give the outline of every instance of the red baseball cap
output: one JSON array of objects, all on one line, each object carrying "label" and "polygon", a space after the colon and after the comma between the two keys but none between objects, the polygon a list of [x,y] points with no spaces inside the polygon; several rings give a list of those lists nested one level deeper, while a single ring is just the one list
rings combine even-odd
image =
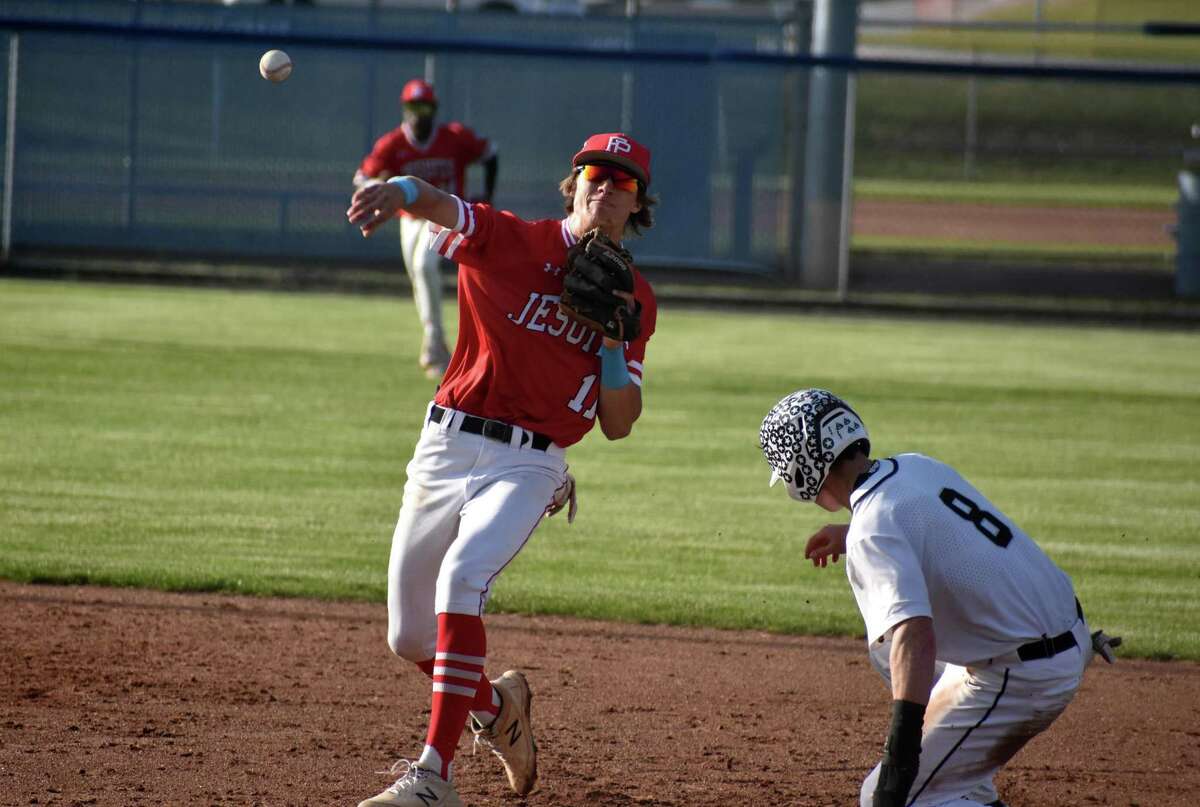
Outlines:
[{"label": "red baseball cap", "polygon": [[586,140],[581,149],[572,160],[573,167],[591,163],[610,163],[624,168],[640,180],[645,187],[650,184],[650,151],[626,134],[618,132],[595,134]]},{"label": "red baseball cap", "polygon": [[432,85],[421,79],[413,79],[406,83],[402,91],[401,98],[401,104],[412,103],[429,103],[435,105],[437,104],[436,96]]}]

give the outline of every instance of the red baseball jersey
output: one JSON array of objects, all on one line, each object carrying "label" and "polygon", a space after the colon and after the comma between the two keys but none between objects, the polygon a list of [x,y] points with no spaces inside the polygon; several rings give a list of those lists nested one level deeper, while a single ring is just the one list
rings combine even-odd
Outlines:
[{"label": "red baseball jersey", "polygon": [[359,168],[364,176],[384,179],[395,176],[408,175],[416,176],[449,193],[462,196],[464,192],[466,166],[491,156],[493,149],[488,139],[479,137],[469,128],[457,122],[437,126],[426,145],[417,144],[405,125],[398,127],[377,140],[370,154],[365,157]]},{"label": "red baseball jersey", "polygon": [[[558,309],[568,248],[577,241],[565,220],[524,221],[509,211],[498,211],[486,204],[468,204],[459,199],[459,221],[452,230],[429,224],[434,236],[432,249],[458,264],[459,335],[453,355],[435,399],[439,405],[502,421],[545,434],[563,448],[577,442],[593,427],[599,400],[601,332],[566,317]],[[625,347],[626,359],[633,382],[641,386],[646,345],[656,325],[656,301],[650,284],[635,270],[635,297],[642,305],[640,336]]]}]

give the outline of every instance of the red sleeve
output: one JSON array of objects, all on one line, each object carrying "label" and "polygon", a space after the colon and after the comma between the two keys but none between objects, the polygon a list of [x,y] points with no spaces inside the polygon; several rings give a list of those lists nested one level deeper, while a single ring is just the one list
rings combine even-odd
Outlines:
[{"label": "red sleeve", "polygon": [[517,256],[527,255],[530,251],[525,238],[529,225],[510,211],[499,211],[485,203],[468,203],[455,196],[459,209],[458,223],[453,228],[443,228],[433,223],[429,225],[433,240],[430,248],[449,260],[483,269],[491,268]]},{"label": "red sleeve", "polygon": [[397,136],[395,132],[389,132],[377,140],[371,152],[363,159],[359,169],[364,176],[386,178],[396,173],[392,165],[392,159],[395,151],[394,146]]},{"label": "red sleeve", "polygon": [[458,122],[453,122],[446,127],[454,133],[460,158],[465,165],[477,162],[485,157],[490,151],[490,141],[486,138],[479,137],[473,130]]},{"label": "red sleeve", "polygon": [[643,376],[643,366],[648,342],[656,329],[657,307],[656,300],[652,287],[639,273],[635,280],[635,297],[642,305],[641,320],[641,330],[637,339],[627,345],[626,356],[629,371],[635,382],[641,387]]}]

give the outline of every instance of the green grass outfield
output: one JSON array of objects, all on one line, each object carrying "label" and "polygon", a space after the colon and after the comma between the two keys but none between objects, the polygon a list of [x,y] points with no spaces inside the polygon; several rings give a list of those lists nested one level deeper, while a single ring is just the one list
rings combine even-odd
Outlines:
[{"label": "green grass outfield", "polygon": [[960,202],[1016,206],[1041,205],[1050,206],[1151,209],[1167,209],[1179,199],[1178,188],[1166,181],[1158,186],[1126,186],[1097,184],[989,182],[899,180],[889,179],[857,179],[854,183],[855,198],[878,200],[908,200],[945,203]]},{"label": "green grass outfield", "polygon": [[[940,30],[934,29],[902,34],[870,32],[861,38],[869,44],[903,44],[916,47],[1018,54],[1038,54],[1056,57],[1190,63],[1195,62],[1195,39],[1187,36],[1149,36],[1138,33],[1076,32],[1010,32],[991,30]],[[1043,20],[1050,23],[1075,23],[1083,25],[1141,24],[1150,21],[1200,23],[1200,7],[1191,0],[1057,0],[1052,3],[1042,2]],[[1037,0],[1005,3],[978,18],[986,22],[1034,23]]]},{"label": "green grass outfield", "polygon": [[[570,453],[581,495],[580,516],[570,528],[561,516],[547,522],[501,579],[491,606],[499,610],[807,633],[858,633],[862,627],[841,566],[814,570],[801,557],[804,539],[829,517],[766,487],[768,472],[757,447],[757,425],[780,396],[806,384],[830,387],[847,397],[868,421],[878,455],[917,449],[952,463],[1027,529],[1073,578],[1094,624],[1126,637],[1129,655],[1200,658],[1200,335],[1189,332],[820,316],[704,313],[664,308],[647,362],[646,411],[630,439],[609,444],[596,432]],[[0,575],[9,579],[383,600],[389,541],[407,462],[432,385],[416,370],[418,332],[411,302],[397,299],[0,281]]]},{"label": "green grass outfield", "polygon": [[902,236],[859,235],[851,238],[852,249],[865,253],[874,252],[906,253],[925,256],[974,258],[995,260],[1007,257],[1014,263],[1021,261],[1054,261],[1093,265],[1106,261],[1123,260],[1150,267],[1159,266],[1162,271],[1173,272],[1175,252],[1173,246],[1114,246],[1105,244],[1055,243],[1038,243]]},{"label": "green grass outfield", "polygon": [[[1117,204],[1157,187],[1160,195],[1171,193],[1200,96],[1195,85],[1039,79],[865,72],[859,75],[855,167],[859,177],[888,180],[970,179],[986,195],[988,186],[1024,186],[1035,194],[1048,185],[1075,186],[1066,196],[1084,204]],[[1093,29],[1086,32],[977,29],[885,29],[863,25],[861,45],[916,48],[919,57],[930,58],[930,51],[1003,56],[1032,64],[1044,59],[1157,64],[1184,68],[1196,64],[1197,38],[1097,31],[1094,26],[1138,26],[1149,20],[1200,23],[1200,4],[1192,0],[1057,0],[1051,3],[1021,0],[995,5],[971,20],[981,23],[1033,23],[1038,6],[1046,23],[1072,23]],[[978,146],[967,163],[968,117]],[[1099,182],[1107,186],[1098,193],[1089,187]]]}]

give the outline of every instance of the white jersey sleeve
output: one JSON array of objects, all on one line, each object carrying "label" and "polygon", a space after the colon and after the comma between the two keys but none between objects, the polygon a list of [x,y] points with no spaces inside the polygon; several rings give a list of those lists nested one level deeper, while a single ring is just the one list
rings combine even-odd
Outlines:
[{"label": "white jersey sleeve", "polygon": [[848,540],[846,567],[852,589],[866,625],[868,644],[881,638],[899,623],[914,617],[932,617],[932,610],[920,561],[922,541],[919,536],[908,536],[896,522],[892,512],[884,508],[875,508],[852,521],[852,533],[858,539]]},{"label": "white jersey sleeve", "polygon": [[915,616],[931,616],[940,660],[967,666],[986,663],[1044,635],[1054,636],[1071,628],[1077,618],[1073,587],[1069,579],[1021,529],[951,467],[922,455],[908,454],[881,461],[851,495],[852,518],[847,539],[847,574],[867,627],[868,642],[881,638],[900,622]]}]

